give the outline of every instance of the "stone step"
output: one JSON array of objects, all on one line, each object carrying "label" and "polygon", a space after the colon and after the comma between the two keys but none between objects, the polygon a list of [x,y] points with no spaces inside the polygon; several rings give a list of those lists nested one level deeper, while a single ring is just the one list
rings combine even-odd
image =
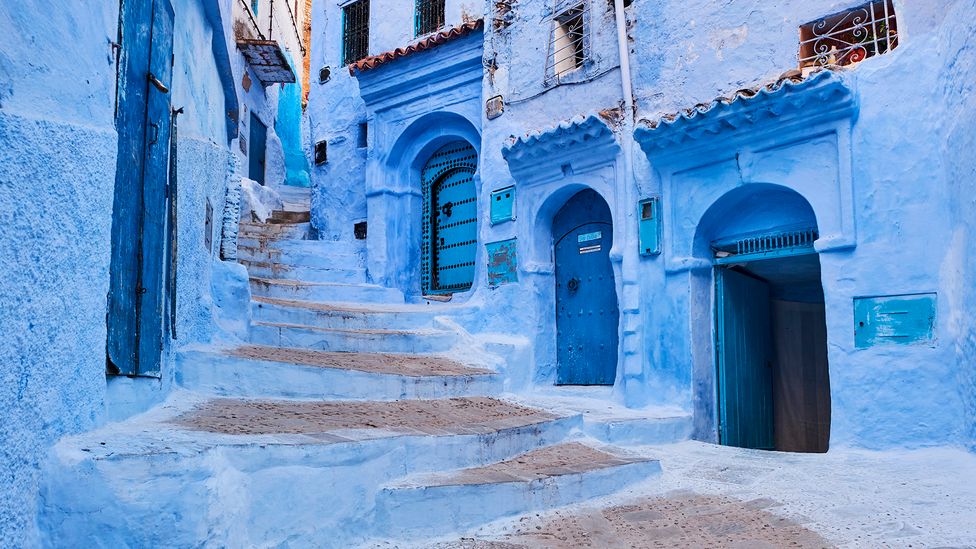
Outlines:
[{"label": "stone step", "polygon": [[251,343],[259,345],[339,352],[366,352],[419,354],[442,353],[451,350],[458,341],[458,334],[452,331],[432,329],[406,330],[376,329],[343,329],[321,328],[297,324],[270,323],[257,321],[252,323],[249,332],[249,339]]},{"label": "stone step", "polygon": [[445,358],[419,355],[364,353],[342,353],[262,346],[242,346],[222,351],[183,351],[177,358],[177,382],[183,387],[197,392],[228,396],[271,398],[309,398],[363,400],[429,399],[477,395],[493,395],[501,393],[502,379],[498,374],[487,369],[470,367]]},{"label": "stone step", "polygon": [[320,268],[312,267],[295,266],[275,261],[258,261],[239,257],[239,262],[246,267],[250,276],[255,278],[274,279],[281,279],[312,282],[320,282],[350,284],[366,284],[366,268],[356,268],[324,267]]},{"label": "stone step", "polygon": [[334,302],[318,302],[260,297],[252,297],[252,318],[257,321],[281,323],[300,324],[325,328],[354,329],[414,329],[432,326],[437,315],[456,314],[462,311],[462,306],[453,305],[399,304],[365,304]]},{"label": "stone step", "polygon": [[527,406],[551,410],[564,414],[581,414],[583,418],[583,431],[589,436],[608,444],[619,445],[656,445],[673,443],[688,440],[692,434],[693,418],[689,412],[675,407],[665,406],[655,406],[640,408],[628,408],[613,401],[609,387],[561,387],[518,397],[517,401]]},{"label": "stone step", "polygon": [[274,210],[268,222],[274,224],[283,223],[301,223],[310,222],[310,211],[306,210]]},{"label": "stone step", "polygon": [[627,486],[661,474],[660,463],[654,459],[623,454],[619,449],[598,448],[578,442],[569,442],[533,450],[511,459],[488,465],[448,472],[418,474],[384,487],[377,497],[376,523],[383,535],[396,540],[426,538],[464,531],[500,518],[537,512],[610,494]]},{"label": "stone step", "polygon": [[366,541],[365,524],[375,524],[375,494],[384,486],[405,475],[487,465],[564,439],[578,424],[579,417],[563,417],[489,398],[371,402],[333,402],[278,400],[206,399],[185,391],[175,391],[166,403],[132,419],[58,441],[41,473],[39,520],[45,546],[75,547],[79,540],[97,540],[106,547],[350,547]]},{"label": "stone step", "polygon": [[399,290],[371,284],[350,284],[293,280],[250,277],[250,284],[252,295],[267,297],[297,300],[386,303],[403,303],[404,299],[403,295]]},{"label": "stone step", "polygon": [[262,223],[241,222],[239,227],[238,236],[239,245],[246,245],[253,246],[258,244],[262,241],[285,240],[307,240],[311,233],[311,223],[282,223],[278,224]]}]

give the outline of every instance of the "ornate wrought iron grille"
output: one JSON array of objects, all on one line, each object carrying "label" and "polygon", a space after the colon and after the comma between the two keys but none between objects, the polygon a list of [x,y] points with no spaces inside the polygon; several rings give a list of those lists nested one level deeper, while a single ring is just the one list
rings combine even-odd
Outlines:
[{"label": "ornate wrought iron grille", "polygon": [[582,67],[588,57],[589,43],[587,30],[589,25],[589,4],[588,0],[572,2],[562,1],[557,2],[552,21],[545,74],[545,84],[558,84],[564,76]]},{"label": "ornate wrought iron grille", "polygon": [[878,0],[873,2],[805,24],[800,27],[800,49],[799,54],[800,68],[826,66],[843,66],[852,64],[873,56],[887,53],[899,45],[895,13],[892,0]]},{"label": "ornate wrought iron grille", "polygon": [[759,235],[752,235],[714,242],[711,246],[714,253],[716,264],[729,264],[747,261],[780,257],[785,257],[815,253],[814,243],[819,236],[817,228],[803,228],[781,230]]},{"label": "ornate wrought iron grille", "polygon": [[343,62],[348,65],[368,56],[369,30],[369,0],[358,0],[343,7]]},{"label": "ornate wrought iron grille", "polygon": [[433,32],[444,26],[445,22],[445,0],[416,0],[415,5],[415,36],[419,36],[425,34]]}]

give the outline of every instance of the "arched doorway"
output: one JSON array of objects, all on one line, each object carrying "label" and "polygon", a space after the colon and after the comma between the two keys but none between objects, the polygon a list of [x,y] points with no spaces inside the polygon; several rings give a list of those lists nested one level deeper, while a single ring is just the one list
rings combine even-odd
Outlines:
[{"label": "arched doorway", "polygon": [[598,193],[588,189],[576,193],[553,217],[553,228],[555,267],[555,296],[557,343],[557,384],[588,385],[613,385],[616,375],[619,314],[613,272],[609,256],[609,252],[613,242],[611,213],[608,205]]},{"label": "arched doorway", "polygon": [[709,253],[714,266],[715,316],[715,354],[720,444],[740,447],[801,452],[826,452],[829,444],[830,404],[826,319],[819,258],[813,244],[819,235],[812,207],[798,194],[782,187],[758,186],[751,189],[733,191],[709,210],[710,218],[704,221]]},{"label": "arched doorway", "polygon": [[452,293],[469,289],[473,284],[477,246],[477,191],[474,179],[479,157],[473,146],[464,140],[458,140],[441,147],[429,159],[421,172],[423,203],[423,220],[421,253],[422,261],[422,290],[425,295]]}]

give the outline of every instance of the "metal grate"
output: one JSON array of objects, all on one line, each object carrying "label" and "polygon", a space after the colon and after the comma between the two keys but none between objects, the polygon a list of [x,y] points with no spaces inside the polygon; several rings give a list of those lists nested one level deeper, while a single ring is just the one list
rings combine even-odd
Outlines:
[{"label": "metal grate", "polygon": [[358,0],[343,7],[343,63],[347,65],[355,62],[368,56],[369,36],[369,0]]},{"label": "metal grate", "polygon": [[465,141],[456,141],[446,145],[432,155],[421,173],[423,197],[422,258],[422,290],[425,295],[467,290],[473,285],[477,236],[477,193],[473,178],[477,168],[478,157],[475,148]]},{"label": "metal grate", "polygon": [[752,235],[714,242],[711,246],[714,254],[716,264],[741,263],[747,261],[785,257],[815,253],[814,243],[819,236],[817,229],[805,228],[799,229],[786,230],[756,235]]},{"label": "metal grate", "polygon": [[558,84],[561,78],[577,69],[582,67],[588,56],[589,44],[587,29],[589,24],[589,2],[585,0],[581,2],[559,2],[552,21],[545,76],[546,84]]},{"label": "metal grate", "polygon": [[433,32],[444,26],[445,22],[445,0],[416,0],[415,5],[415,36],[418,36]]},{"label": "metal grate", "polygon": [[800,47],[799,56],[800,68],[826,66],[844,66],[853,64],[873,56],[888,53],[898,45],[897,25],[892,0],[879,0],[805,24],[800,27]]}]

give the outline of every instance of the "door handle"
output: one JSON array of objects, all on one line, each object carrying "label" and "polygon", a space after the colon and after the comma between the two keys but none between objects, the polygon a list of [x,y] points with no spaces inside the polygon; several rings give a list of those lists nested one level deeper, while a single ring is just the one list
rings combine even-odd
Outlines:
[{"label": "door handle", "polygon": [[162,93],[168,93],[169,91],[168,87],[161,82],[152,72],[149,72],[147,76],[150,83],[151,83]]}]

